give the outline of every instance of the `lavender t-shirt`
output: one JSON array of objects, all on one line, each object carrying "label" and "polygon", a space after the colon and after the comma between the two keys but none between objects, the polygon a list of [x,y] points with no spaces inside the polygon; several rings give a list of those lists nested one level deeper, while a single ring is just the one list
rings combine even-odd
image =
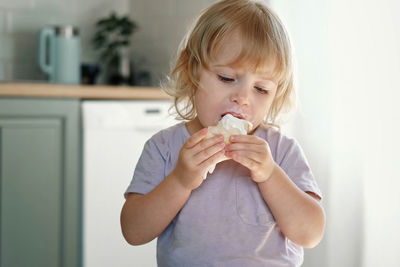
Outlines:
[{"label": "lavender t-shirt", "polygon": [[[206,180],[197,189],[193,190],[188,200],[170,224],[158,238],[157,247],[157,258],[158,266],[230,266],[300,266],[303,261],[303,249],[286,238],[279,229],[269,208],[258,189],[257,185],[251,180],[249,170],[231,159],[218,164],[213,173],[208,175]],[[125,194],[132,192],[146,194],[156,187],[175,167],[181,147],[190,135],[183,122],[154,134],[146,143],[141,156],[138,162],[131,182]],[[253,134],[268,141],[273,157],[275,161],[301,190],[309,191],[322,196],[303,153],[297,142],[272,129],[267,129],[260,127]]]}]

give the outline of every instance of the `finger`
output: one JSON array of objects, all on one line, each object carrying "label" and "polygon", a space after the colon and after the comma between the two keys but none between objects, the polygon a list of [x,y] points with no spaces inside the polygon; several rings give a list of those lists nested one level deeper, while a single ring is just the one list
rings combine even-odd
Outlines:
[{"label": "finger", "polygon": [[222,150],[216,153],[212,156],[202,162],[199,166],[200,167],[205,169],[205,170],[211,166],[216,164],[221,161],[221,160],[225,158],[224,151],[225,150]]},{"label": "finger", "polygon": [[235,161],[241,164],[246,167],[250,170],[253,170],[257,168],[257,165],[259,165],[259,162],[257,162],[254,160],[245,156],[240,155],[237,153],[233,153],[230,158]]},{"label": "finger", "polygon": [[204,149],[199,152],[193,157],[194,161],[200,163],[206,160],[222,150],[224,150],[225,144],[223,141],[221,141],[217,143],[205,149]]},{"label": "finger", "polygon": [[231,137],[230,135],[229,141],[233,143],[239,142],[242,143],[249,143],[260,144],[266,141],[256,136],[252,135],[232,135]]},{"label": "finger", "polygon": [[259,153],[266,153],[268,149],[265,143],[259,144],[240,143],[232,143],[226,146],[226,148],[227,151],[251,151]]},{"label": "finger", "polygon": [[229,158],[230,158],[234,159],[235,157],[246,158],[251,160],[257,163],[261,164],[265,159],[265,158],[264,154],[259,153],[251,151],[226,151],[225,155]]},{"label": "finger", "polygon": [[186,140],[185,145],[184,143],[185,148],[190,148],[194,146],[198,143],[203,139],[205,138],[208,132],[208,128],[204,128],[199,131],[195,133]]},{"label": "finger", "polygon": [[193,147],[193,153],[196,154],[203,150],[204,150],[220,142],[223,142],[224,138],[223,135],[217,135],[210,138],[204,139],[202,140]]}]

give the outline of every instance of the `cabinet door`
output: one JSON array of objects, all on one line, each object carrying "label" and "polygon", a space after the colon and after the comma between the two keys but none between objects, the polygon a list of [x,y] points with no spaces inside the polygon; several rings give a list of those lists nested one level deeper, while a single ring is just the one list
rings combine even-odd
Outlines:
[{"label": "cabinet door", "polygon": [[80,202],[79,141],[79,102],[75,100],[0,99],[0,260],[0,267],[45,266],[80,266]]}]

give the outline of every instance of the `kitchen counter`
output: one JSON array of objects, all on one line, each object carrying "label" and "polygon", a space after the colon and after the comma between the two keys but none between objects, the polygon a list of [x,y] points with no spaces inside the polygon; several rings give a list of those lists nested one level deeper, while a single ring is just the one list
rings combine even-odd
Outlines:
[{"label": "kitchen counter", "polygon": [[22,97],[45,98],[67,98],[90,99],[108,99],[131,100],[144,99],[157,100],[170,99],[170,97],[159,88],[147,87],[120,86],[96,85],[64,85],[56,84],[34,83],[0,83],[0,97]]}]

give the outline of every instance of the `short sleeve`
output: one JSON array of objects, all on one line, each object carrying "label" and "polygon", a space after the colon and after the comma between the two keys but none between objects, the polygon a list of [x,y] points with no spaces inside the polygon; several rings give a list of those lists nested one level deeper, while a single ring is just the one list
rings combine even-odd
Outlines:
[{"label": "short sleeve", "polygon": [[146,194],[156,187],[164,178],[165,172],[165,153],[155,141],[153,137],[146,142],[143,149],[142,153],[137,163],[133,176],[132,180],[126,191],[124,195],[126,197],[128,193],[135,193]]},{"label": "short sleeve", "polygon": [[319,188],[313,175],[303,151],[297,141],[293,139],[286,138],[281,144],[279,156],[276,158],[278,164],[298,187],[305,192],[309,191],[314,193],[322,199],[322,194]]}]

